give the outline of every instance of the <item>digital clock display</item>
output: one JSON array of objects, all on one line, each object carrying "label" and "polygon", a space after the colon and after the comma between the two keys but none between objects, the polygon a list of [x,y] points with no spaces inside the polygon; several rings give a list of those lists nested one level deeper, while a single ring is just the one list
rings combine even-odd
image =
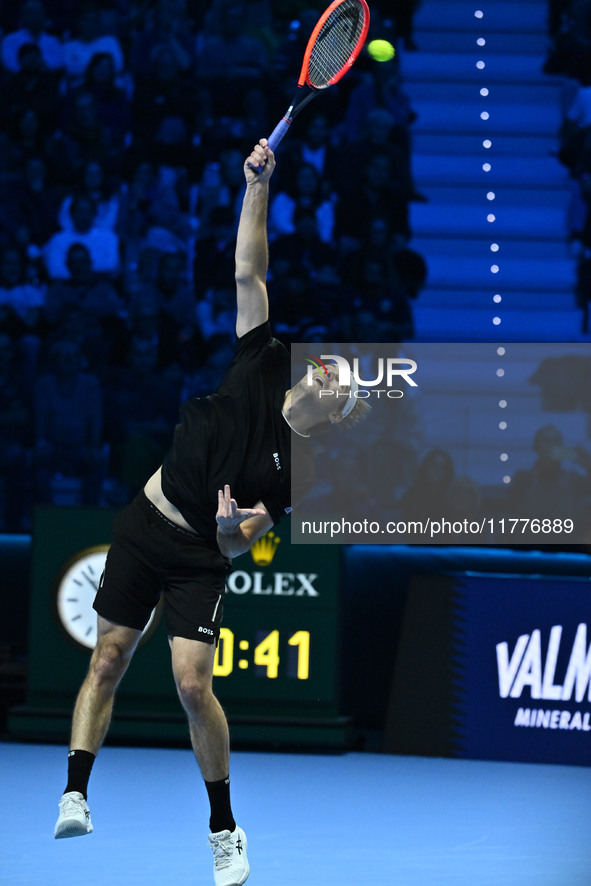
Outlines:
[{"label": "digital clock display", "polygon": [[252,666],[256,677],[278,679],[281,666],[286,677],[301,680],[308,680],[310,676],[310,630],[296,630],[287,639],[287,649],[283,651],[283,639],[277,629],[268,632],[256,631],[255,647],[251,649],[251,641],[243,639],[237,641],[233,631],[228,628],[221,628],[219,641],[214,664],[214,677],[226,677],[233,673],[235,666],[244,671]]},{"label": "digital clock display", "polygon": [[213,668],[213,680],[214,692],[223,704],[242,704],[247,698],[266,706],[289,699],[292,704],[334,700],[336,675],[334,663],[338,654],[336,632],[326,629],[326,614],[321,610],[314,612],[305,609],[298,614],[288,607],[282,611],[271,605],[267,614],[245,610],[244,601],[240,600],[235,607],[232,600],[226,608]]},{"label": "digital clock display", "polygon": [[323,612],[302,611],[296,619],[292,609],[280,611],[274,606],[266,616],[243,609],[242,600],[234,607],[231,600],[225,612],[214,663],[214,691],[221,701],[240,701],[246,698],[257,699],[264,703],[286,699],[307,702],[334,696],[334,660],[337,654],[335,632],[326,630],[326,618]]}]

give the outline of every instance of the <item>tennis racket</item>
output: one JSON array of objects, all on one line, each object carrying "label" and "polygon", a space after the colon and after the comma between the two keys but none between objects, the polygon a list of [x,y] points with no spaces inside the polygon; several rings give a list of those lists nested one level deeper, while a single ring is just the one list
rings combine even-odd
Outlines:
[{"label": "tennis racket", "polygon": [[[288,131],[293,121],[303,108],[324,89],[338,82],[354,64],[364,44],[369,27],[370,13],[366,0],[334,0],[320,18],[312,32],[305,51],[296,93],[289,108],[268,139],[268,146],[274,151]],[[261,171],[262,167],[258,167],[256,171]]]}]

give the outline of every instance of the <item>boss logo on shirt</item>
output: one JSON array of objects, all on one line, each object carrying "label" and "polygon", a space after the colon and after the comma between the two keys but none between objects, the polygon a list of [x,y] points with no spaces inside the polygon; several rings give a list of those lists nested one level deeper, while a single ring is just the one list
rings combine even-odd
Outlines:
[{"label": "boss logo on shirt", "polygon": [[277,471],[281,470],[281,466],[278,452],[273,452],[273,456],[275,463]]}]

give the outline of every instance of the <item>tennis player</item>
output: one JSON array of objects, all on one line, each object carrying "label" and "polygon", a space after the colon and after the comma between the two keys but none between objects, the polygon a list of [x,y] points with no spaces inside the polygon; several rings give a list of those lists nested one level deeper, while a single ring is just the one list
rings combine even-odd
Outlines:
[{"label": "tennis player", "polygon": [[210,801],[210,842],[214,858],[215,886],[239,886],[249,877],[246,836],[234,820],[230,800],[228,723],[212,689],[213,664],[222,616],[226,577],[233,558],[243,553],[285,515],[310,482],[307,467],[298,490],[291,486],[290,467],[293,448],[304,447],[299,461],[313,469],[307,449],[312,430],[328,423],[355,423],[366,404],[351,397],[319,396],[322,389],[344,394],[331,370],[315,372],[316,382],[310,386],[305,379],[290,389],[290,359],[287,350],[271,335],[266,284],[268,253],[266,225],[269,185],[276,161],[263,138],[244,163],[246,186],[236,243],[237,343],[233,359],[216,393],[204,399],[194,398],[184,403],[169,455],[135,500],[118,515],[113,525],[113,538],[94,606],[98,614],[98,640],[74,709],[66,786],[54,835],[57,839],[88,834],[93,830],[86,796],[92,765],[108,731],[115,691],[128,666],[151,613],[163,591],[165,618],[177,691],[188,718],[190,737]]}]

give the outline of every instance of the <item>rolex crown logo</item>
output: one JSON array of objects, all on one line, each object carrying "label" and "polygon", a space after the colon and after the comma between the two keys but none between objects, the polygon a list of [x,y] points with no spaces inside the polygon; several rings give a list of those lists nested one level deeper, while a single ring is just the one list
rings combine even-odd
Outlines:
[{"label": "rolex crown logo", "polygon": [[251,555],[255,563],[259,566],[266,566],[270,564],[274,557],[277,546],[280,542],[280,538],[275,535],[272,531],[269,531],[254,543],[250,549]]}]

